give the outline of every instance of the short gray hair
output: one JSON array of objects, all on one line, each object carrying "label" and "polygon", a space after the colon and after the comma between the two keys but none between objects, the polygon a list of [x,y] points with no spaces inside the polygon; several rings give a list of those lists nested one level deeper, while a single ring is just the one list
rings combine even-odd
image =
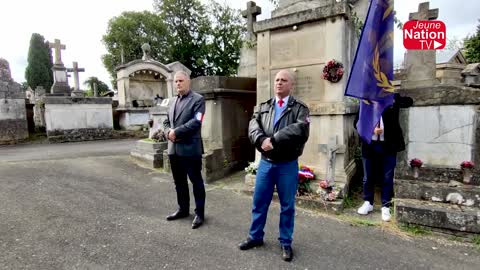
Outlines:
[{"label": "short gray hair", "polygon": [[191,79],[189,74],[186,72],[182,70],[175,72],[174,77],[181,74],[182,75],[183,75],[188,79],[186,80],[190,80]]},{"label": "short gray hair", "polygon": [[289,79],[293,84],[294,86],[296,82],[294,73],[288,69],[283,69],[279,71],[275,74],[279,74],[281,72],[285,72],[287,75]]}]

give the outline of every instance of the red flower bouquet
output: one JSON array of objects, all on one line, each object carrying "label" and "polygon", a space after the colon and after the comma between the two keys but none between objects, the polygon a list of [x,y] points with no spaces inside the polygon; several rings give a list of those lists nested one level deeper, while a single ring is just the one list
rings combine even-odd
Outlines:
[{"label": "red flower bouquet", "polygon": [[474,163],[470,161],[463,161],[460,165],[460,166],[462,170],[465,169],[473,169],[474,167]]},{"label": "red flower bouquet", "polygon": [[416,158],[415,158],[411,160],[410,161],[410,166],[413,168],[420,168],[423,164],[423,163],[420,159]]}]

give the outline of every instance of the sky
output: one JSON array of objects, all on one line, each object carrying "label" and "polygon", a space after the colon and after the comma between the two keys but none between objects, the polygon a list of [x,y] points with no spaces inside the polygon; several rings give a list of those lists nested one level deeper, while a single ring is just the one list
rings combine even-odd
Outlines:
[{"label": "sky", "polygon": [[[101,41],[102,36],[106,33],[108,22],[112,17],[120,15],[124,11],[141,11],[146,10],[153,11],[153,0],[85,0],[79,1],[57,0],[14,0],[2,5],[0,20],[0,58],[4,58],[9,62],[14,80],[20,83],[25,81],[24,75],[27,62],[29,43],[32,33],[39,33],[52,43],[54,39],[60,39],[62,43],[66,45],[66,50],[62,51],[62,60],[67,67],[72,67],[72,61],[78,62],[80,68],[85,68],[85,72],[79,74],[81,83],[92,75],[109,84],[110,77],[101,60],[101,56],[107,52]],[[440,8],[438,19],[445,22],[447,29],[447,39],[457,38],[462,39],[470,34],[474,34],[478,23],[480,6],[480,1],[476,0],[430,0],[430,8]],[[403,22],[408,21],[408,13],[417,11],[419,3],[426,0],[395,0],[395,6],[397,17]],[[404,50],[401,31],[395,30],[395,63],[400,63],[403,59]],[[273,5],[267,0],[256,0],[257,5],[262,7],[262,14],[257,19],[261,20],[269,18]],[[244,9],[248,0],[216,0],[225,3],[234,8]],[[205,3],[209,0],[200,0]]]}]

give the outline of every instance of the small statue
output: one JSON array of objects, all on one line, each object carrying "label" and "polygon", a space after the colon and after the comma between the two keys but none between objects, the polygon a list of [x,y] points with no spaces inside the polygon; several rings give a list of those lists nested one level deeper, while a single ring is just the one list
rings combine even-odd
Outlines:
[{"label": "small statue", "polygon": [[148,43],[144,43],[141,47],[141,48],[143,52],[142,60],[147,61],[145,60],[150,60],[153,58],[150,55],[151,49],[150,45]]}]

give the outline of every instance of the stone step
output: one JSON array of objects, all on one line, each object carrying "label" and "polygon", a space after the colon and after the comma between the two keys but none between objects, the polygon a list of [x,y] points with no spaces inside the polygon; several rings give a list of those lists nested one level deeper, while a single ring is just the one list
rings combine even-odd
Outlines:
[{"label": "stone step", "polygon": [[166,142],[160,143],[156,143],[148,141],[140,140],[136,142],[135,147],[140,151],[151,153],[162,153],[168,146]]},{"label": "stone step", "polygon": [[153,154],[147,153],[134,149],[130,152],[130,156],[134,159],[138,161],[151,168],[162,168],[164,165],[163,159],[163,155],[161,154]]},{"label": "stone step", "polygon": [[[462,170],[458,169],[450,168],[435,168],[423,167],[419,169],[418,178],[415,178],[412,168],[408,167],[409,168],[398,167],[395,171],[395,179],[401,179],[414,180],[422,182],[448,183],[453,180],[455,181],[462,182],[463,178]],[[478,169],[473,171],[473,176],[469,185],[473,185],[480,186],[480,173]]]},{"label": "stone step", "polygon": [[396,199],[395,204],[395,213],[397,222],[409,224],[413,224],[430,227],[438,229],[455,231],[473,233],[480,233],[480,209],[476,208],[453,205],[443,203],[422,201],[410,199]]},{"label": "stone step", "polygon": [[472,207],[480,207],[480,186],[466,185],[458,182],[444,183],[438,183],[413,180],[397,179],[395,181],[395,197],[398,198],[422,200],[455,204]]}]

